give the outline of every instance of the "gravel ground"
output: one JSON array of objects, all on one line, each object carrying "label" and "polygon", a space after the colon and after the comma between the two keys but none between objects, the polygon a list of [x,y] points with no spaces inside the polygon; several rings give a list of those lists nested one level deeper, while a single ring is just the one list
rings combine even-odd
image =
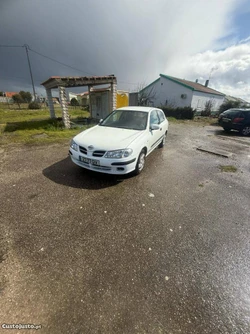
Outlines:
[{"label": "gravel ground", "polygon": [[[118,178],[90,172],[72,164],[67,155],[69,145],[27,146],[8,146],[0,148],[0,207],[0,289],[1,297],[0,318],[2,324],[41,324],[43,328],[35,332],[52,334],[69,333],[151,333],[184,334],[250,333],[249,313],[250,309],[250,238],[250,138],[243,138],[234,133],[225,135],[219,127],[171,124],[165,149],[155,151],[148,157],[146,167],[142,174],[136,177],[129,176]],[[223,150],[233,154],[228,158],[198,151],[199,146],[215,150]],[[238,169],[235,173],[223,173],[219,166],[232,165]],[[31,333],[33,330],[16,330],[10,333]]]}]

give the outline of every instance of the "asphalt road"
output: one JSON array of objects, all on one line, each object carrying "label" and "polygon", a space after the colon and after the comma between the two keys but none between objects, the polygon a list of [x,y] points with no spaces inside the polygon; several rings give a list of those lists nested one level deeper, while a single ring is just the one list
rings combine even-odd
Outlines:
[{"label": "asphalt road", "polygon": [[[137,177],[126,176],[120,179],[90,172],[73,165],[67,156],[68,145],[30,146],[9,146],[0,148],[0,223],[0,320],[2,324],[30,324],[43,325],[41,330],[5,330],[0,327],[0,333],[83,333],[170,334],[183,333],[187,334],[250,333],[250,138],[245,139],[234,134],[226,135],[217,127],[204,127],[171,123],[167,143],[163,150],[158,149],[149,156],[144,172]],[[234,153],[230,159],[198,151],[197,146],[212,148]],[[219,165],[233,165],[238,169],[234,174],[220,171]]]}]

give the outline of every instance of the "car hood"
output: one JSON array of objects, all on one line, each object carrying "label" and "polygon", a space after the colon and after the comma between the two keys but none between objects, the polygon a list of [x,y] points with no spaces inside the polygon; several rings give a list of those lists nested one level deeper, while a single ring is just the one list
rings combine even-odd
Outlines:
[{"label": "car hood", "polygon": [[96,149],[105,150],[105,151],[109,150],[122,149],[126,148],[137,138],[145,131],[132,130],[117,128],[107,127],[98,125],[82,132],[75,137],[74,140],[77,144],[83,146],[87,148],[87,146],[92,145]]}]

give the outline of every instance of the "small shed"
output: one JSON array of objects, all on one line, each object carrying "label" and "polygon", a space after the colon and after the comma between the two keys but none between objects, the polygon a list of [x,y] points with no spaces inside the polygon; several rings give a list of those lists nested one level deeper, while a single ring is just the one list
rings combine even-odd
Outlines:
[{"label": "small shed", "polygon": [[[42,83],[46,90],[50,112],[51,118],[56,118],[52,99],[52,95],[51,90],[57,88],[59,89],[59,95],[62,108],[62,116],[64,124],[66,128],[70,128],[70,121],[68,112],[68,108],[66,92],[66,88],[75,87],[88,86],[89,93],[93,86],[110,84],[109,107],[109,112],[116,109],[117,91],[117,78],[113,75],[106,76],[102,76],[80,77],[64,77],[54,76],[49,78],[49,79]],[[93,117],[92,112],[92,105],[90,100],[90,111],[91,117]]]},{"label": "small shed", "polygon": [[[109,114],[111,109],[110,107],[110,103],[111,87],[106,87],[108,88],[104,88],[96,89],[92,88],[90,91],[90,102],[92,106],[92,116],[97,119],[103,119]],[[124,107],[129,105],[129,93],[125,91],[121,90],[117,90],[116,99],[116,106],[117,108]]]}]

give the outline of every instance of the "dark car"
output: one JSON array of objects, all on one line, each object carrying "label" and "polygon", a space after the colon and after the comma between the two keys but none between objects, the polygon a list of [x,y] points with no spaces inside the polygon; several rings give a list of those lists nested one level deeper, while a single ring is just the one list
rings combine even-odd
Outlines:
[{"label": "dark car", "polygon": [[246,136],[250,136],[250,109],[240,109],[236,108],[234,109],[229,109],[220,114],[218,120],[219,124],[223,127],[226,132],[228,132],[233,129],[239,131],[242,135]]}]

